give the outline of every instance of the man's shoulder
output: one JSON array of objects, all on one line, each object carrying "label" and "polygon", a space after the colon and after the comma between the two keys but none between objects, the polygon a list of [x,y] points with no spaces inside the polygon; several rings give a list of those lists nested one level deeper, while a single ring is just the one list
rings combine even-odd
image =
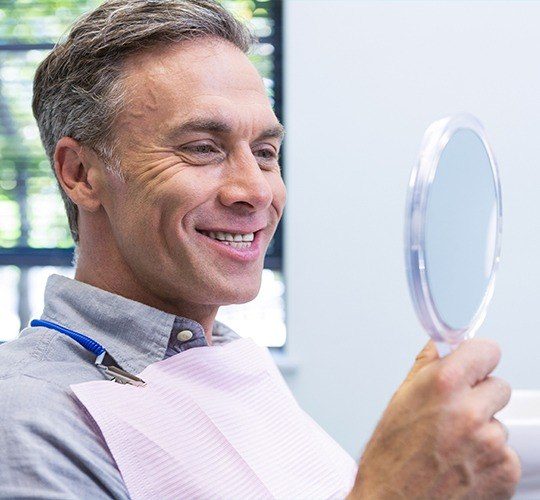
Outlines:
[{"label": "man's shoulder", "polygon": [[35,429],[41,426],[49,426],[54,429],[56,425],[63,421],[66,417],[72,419],[81,411],[69,388],[25,373],[13,373],[0,379],[0,423],[7,424],[12,423],[17,425],[12,430],[20,430],[27,427]]},{"label": "man's shoulder", "polygon": [[15,386],[22,383],[31,386],[39,386],[46,384],[48,391],[64,391],[68,389],[70,384],[92,380],[98,380],[103,377],[92,361],[89,353],[63,334],[41,327],[31,327],[24,330],[20,337],[0,345],[0,381],[5,386]]},{"label": "man's shoulder", "polygon": [[76,346],[66,344],[64,335],[49,330],[29,332],[15,340],[0,345],[0,423],[16,422],[16,428],[22,432],[27,426],[34,430],[40,427],[50,427],[51,431],[57,426],[59,431],[82,426],[87,432],[88,422],[80,418],[84,411],[69,385],[92,380],[98,380],[104,376],[93,363],[83,359],[84,353]]},{"label": "man's shoulder", "polygon": [[39,426],[55,426],[65,419],[76,420],[82,411],[70,386],[72,384],[100,378],[100,371],[91,363],[85,362],[76,351],[69,355],[70,346],[65,345],[62,334],[46,332],[29,332],[25,335],[0,346],[0,420],[4,423],[13,420],[17,422],[17,428],[21,429],[28,425],[35,429]]},{"label": "man's shoulder", "polygon": [[34,334],[24,336],[21,336],[13,340],[5,342],[0,345],[0,379],[8,376],[13,373],[16,373],[26,365],[32,361],[42,357],[41,351],[46,348],[46,344],[51,341]]},{"label": "man's shoulder", "polygon": [[[4,430],[0,435],[0,498],[36,496],[51,498],[76,498],[83,491],[85,496],[127,498],[128,494],[118,469],[95,422],[78,401],[69,385],[75,383],[99,379],[100,371],[77,353],[77,346],[65,345],[60,334],[49,339],[33,339],[30,334],[0,346],[0,424]],[[69,349],[76,350],[70,355]],[[5,363],[12,364],[6,368]]]}]

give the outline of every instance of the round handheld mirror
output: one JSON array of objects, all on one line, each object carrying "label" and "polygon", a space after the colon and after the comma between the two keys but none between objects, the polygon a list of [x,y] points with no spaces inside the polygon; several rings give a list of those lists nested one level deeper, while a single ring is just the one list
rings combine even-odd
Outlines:
[{"label": "round handheld mirror", "polygon": [[405,255],[409,287],[416,311],[422,325],[435,342],[442,357],[457,347],[461,341],[472,337],[483,322],[494,288],[494,281],[500,258],[502,226],[502,206],[500,185],[497,166],[482,126],[474,116],[460,113],[431,123],[424,135],[419,156],[410,178],[405,225]]}]

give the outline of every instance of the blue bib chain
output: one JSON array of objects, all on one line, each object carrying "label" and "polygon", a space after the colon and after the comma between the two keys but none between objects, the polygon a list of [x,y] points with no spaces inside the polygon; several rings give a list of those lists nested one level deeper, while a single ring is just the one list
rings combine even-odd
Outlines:
[{"label": "blue bib chain", "polygon": [[80,344],[80,345],[96,355],[96,359],[95,363],[99,366],[102,362],[106,351],[104,347],[92,339],[82,334],[66,328],[60,325],[44,320],[37,320],[35,319],[30,322],[30,326],[35,327],[41,326],[55,330],[68,336]]},{"label": "blue bib chain", "polygon": [[35,319],[30,322],[30,326],[35,327],[44,327],[55,330],[70,337],[83,347],[97,356],[95,362],[96,366],[104,371],[108,376],[112,377],[111,380],[123,384],[129,384],[137,386],[142,386],[146,385],[143,380],[130,373],[115,366],[106,366],[102,364],[104,357],[106,353],[106,349],[100,344],[94,340],[78,332],[69,329],[55,323],[44,320],[37,320]]}]

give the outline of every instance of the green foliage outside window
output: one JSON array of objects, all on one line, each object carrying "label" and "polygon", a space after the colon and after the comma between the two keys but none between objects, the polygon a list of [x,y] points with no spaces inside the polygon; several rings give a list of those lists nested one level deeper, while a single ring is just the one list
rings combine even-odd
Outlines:
[{"label": "green foliage outside window", "polygon": [[[26,246],[36,248],[67,248],[73,245],[62,203],[52,171],[41,144],[38,131],[31,112],[32,80],[36,67],[49,51],[30,45],[54,43],[68,31],[70,25],[76,17],[102,2],[94,0],[0,0],[0,247]],[[271,36],[273,27],[272,20],[269,16],[270,0],[222,0],[222,4],[241,19],[248,22],[260,38]],[[269,94],[272,100],[273,48],[269,43],[261,43],[254,51],[250,58],[264,78]],[[14,45],[22,45],[24,50],[13,50]]]}]

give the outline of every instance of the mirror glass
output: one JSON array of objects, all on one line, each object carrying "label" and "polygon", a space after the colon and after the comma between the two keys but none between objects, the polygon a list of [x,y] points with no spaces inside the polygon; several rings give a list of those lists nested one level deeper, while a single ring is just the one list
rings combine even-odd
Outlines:
[{"label": "mirror glass", "polygon": [[417,164],[413,168],[409,186],[405,230],[405,252],[411,296],[421,323],[437,344],[442,355],[457,347],[462,340],[472,337],[482,322],[493,292],[495,275],[500,256],[502,224],[501,194],[497,167],[483,127],[475,117],[469,114],[459,114],[439,120],[430,125],[424,136]]},{"label": "mirror glass", "polygon": [[488,286],[495,252],[497,202],[495,186],[488,154],[479,136],[473,130],[461,129],[455,132],[442,152],[428,197],[425,230],[425,253],[426,273],[433,300],[441,320],[454,329],[467,328],[482,302]]}]

